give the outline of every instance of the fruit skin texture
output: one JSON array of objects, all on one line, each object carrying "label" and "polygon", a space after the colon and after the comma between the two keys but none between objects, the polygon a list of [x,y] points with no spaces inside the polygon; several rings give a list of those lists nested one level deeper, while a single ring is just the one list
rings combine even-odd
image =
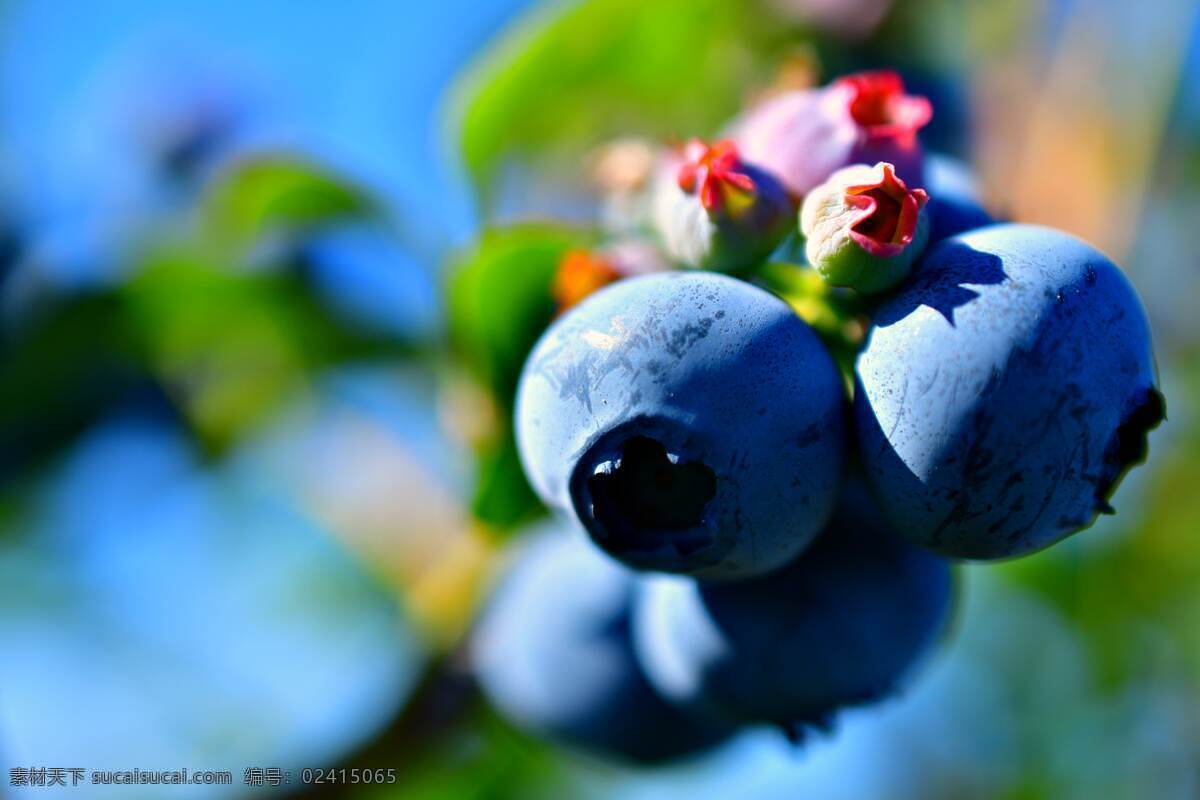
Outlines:
[{"label": "fruit skin texture", "polygon": [[732,729],[692,717],[668,705],[647,683],[633,655],[630,620],[636,576],[602,554],[577,531],[553,529],[532,536],[512,569],[495,592],[475,634],[473,655],[477,677],[490,702],[520,728],[566,745],[611,758],[645,764],[658,763],[696,753],[718,744]]},{"label": "fruit skin texture", "polygon": [[765,577],[729,584],[704,584],[667,575],[642,583],[634,614],[635,649],[651,683],[668,700],[713,716],[749,723],[775,723],[793,731],[798,724],[825,725],[839,708],[869,702],[893,692],[945,627],[953,597],[952,575],[947,561],[910,545],[891,531],[873,507],[862,487],[852,483],[827,529],[794,563]]},{"label": "fruit skin texture", "polygon": [[601,548],[630,566],[721,579],[758,575],[787,563],[812,540],[834,509],[844,458],[844,390],[834,362],[814,332],[777,297],[739,280],[712,273],[673,272],[627,279],[600,290],[560,318],[547,332],[528,358],[518,389],[516,423],[522,461],[534,489],[549,506],[573,512]]},{"label": "fruit skin texture", "polygon": [[925,187],[930,199],[925,209],[930,219],[929,245],[954,235],[997,222],[984,208],[979,190],[968,166],[954,158],[940,154],[927,154],[924,165]]},{"label": "fruit skin texture", "polygon": [[1134,291],[1119,269],[1100,253],[1072,236],[1042,227],[1008,224],[983,228],[945,240],[925,255],[908,284],[878,311],[858,362],[854,411],[861,457],[873,492],[891,523],[916,543],[949,557],[995,559],[1031,553],[1091,524],[1099,512],[1112,512],[1107,500],[1124,470],[1145,457],[1145,432],[1159,423],[1163,412],[1147,320]]}]

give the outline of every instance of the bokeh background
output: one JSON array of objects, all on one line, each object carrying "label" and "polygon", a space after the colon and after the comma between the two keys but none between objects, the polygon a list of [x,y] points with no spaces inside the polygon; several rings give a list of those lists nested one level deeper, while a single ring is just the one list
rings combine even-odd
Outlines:
[{"label": "bokeh background", "polygon": [[[5,790],[11,766],[232,770],[233,788],[192,787],[169,796],[257,796],[274,790],[242,786],[244,767],[395,767],[394,786],[289,788],[299,795],[368,798],[1190,798],[1200,796],[1200,64],[1200,9],[1188,0],[1016,0],[997,4],[926,0],[592,0],[535,5],[525,0],[443,0],[437,3],[98,0],[74,4],[8,0],[0,5],[0,756]],[[971,162],[993,210],[1016,219],[1052,224],[1089,239],[1121,263],[1147,304],[1170,420],[1151,436],[1151,460],[1127,479],[1113,502],[1119,513],[1057,547],[1010,564],[962,567],[963,601],[954,631],[902,698],[844,715],[835,732],[796,750],[774,731],[750,732],[699,762],[642,772],[562,751],[510,729],[481,699],[471,680],[465,636],[514,539],[539,513],[517,468],[507,423],[512,381],[530,337],[548,317],[543,283],[562,251],[592,239],[597,218],[621,211],[596,193],[597,180],[612,190],[643,141],[711,133],[756,95],[870,66],[896,66],[936,107],[926,146]],[[78,788],[61,796],[167,797],[162,787]]]}]

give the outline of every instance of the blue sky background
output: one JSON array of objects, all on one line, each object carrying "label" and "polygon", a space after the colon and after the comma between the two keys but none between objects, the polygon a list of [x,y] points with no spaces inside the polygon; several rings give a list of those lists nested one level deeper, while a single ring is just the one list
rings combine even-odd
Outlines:
[{"label": "blue sky background", "polygon": [[[323,381],[274,427],[214,468],[168,421],[118,418],[89,432],[52,468],[0,542],[0,635],[7,649],[0,666],[0,750],[6,764],[132,768],[324,765],[373,734],[397,712],[426,657],[398,599],[301,506],[292,474],[301,462],[319,478],[322,462],[310,452],[325,410],[340,409],[411,455],[444,486],[457,480],[426,394],[414,399],[409,382],[370,372]],[[361,182],[386,199],[402,227],[421,233],[410,253],[384,232],[365,228],[331,232],[309,243],[314,278],[332,299],[371,324],[429,332],[437,299],[423,258],[469,236],[475,221],[466,187],[455,172],[443,127],[442,96],[462,66],[523,3],[514,0],[390,3],[351,0],[341,3],[110,0],[77,4],[6,3],[0,35],[0,167],[8,218],[32,243],[34,268],[67,285],[92,282],[114,269],[128,237],[171,205],[150,155],[156,131],[205,112],[234,122],[225,150],[298,150]]]},{"label": "blue sky background", "polygon": [[151,200],[143,135],[137,131],[203,104],[231,110],[237,122],[236,146],[294,148],[310,153],[392,200],[406,227],[418,230],[433,247],[469,237],[474,220],[470,199],[453,166],[453,147],[444,134],[443,96],[458,70],[525,4],[524,0],[453,0],[435,3],[390,3],[354,0],[333,4],[283,2],[104,0],[72,5],[68,14],[60,4],[17,2],[6,4],[0,51],[0,137],[6,188],[57,251],[84,270],[89,242],[110,240],[128,216]]}]

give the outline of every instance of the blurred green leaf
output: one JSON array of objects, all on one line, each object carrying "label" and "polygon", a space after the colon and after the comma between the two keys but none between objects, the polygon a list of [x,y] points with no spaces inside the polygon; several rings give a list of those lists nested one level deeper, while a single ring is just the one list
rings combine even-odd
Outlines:
[{"label": "blurred green leaf", "polygon": [[589,0],[578,5],[546,11],[514,30],[477,65],[461,89],[461,142],[466,165],[475,179],[484,187],[509,155],[546,157],[619,136],[639,135],[661,137],[711,134],[743,105],[745,91],[770,77],[784,48],[796,45],[796,30],[772,15],[764,3],[720,0]]},{"label": "blurred green leaf", "polygon": [[594,236],[587,231],[546,224],[529,224],[486,231],[473,249],[452,265],[448,291],[448,317],[452,348],[478,382],[484,385],[494,400],[499,416],[495,429],[476,450],[476,482],[471,508],[477,519],[500,531],[507,531],[541,513],[542,507],[529,486],[520,464],[511,427],[513,401],[521,369],[530,350],[553,317],[552,281],[563,255],[571,249],[591,244]]},{"label": "blurred green leaf", "polygon": [[280,402],[303,388],[311,373],[323,367],[348,361],[412,355],[412,346],[392,338],[357,332],[332,315],[309,286],[294,273],[279,271],[250,271],[216,267],[186,251],[157,255],[122,289],[128,301],[131,325],[147,349],[152,366],[180,400],[192,425],[210,451],[221,451],[274,410]]},{"label": "blurred green leaf", "polygon": [[507,412],[511,408],[518,378],[526,356],[553,316],[554,310],[551,285],[560,260],[568,250],[590,244],[593,238],[587,231],[546,224],[530,224],[486,231],[472,250],[452,265],[448,293],[448,314],[452,346],[473,374],[492,391],[501,408]]},{"label": "blurred green leaf", "polygon": [[50,458],[99,416],[152,385],[135,332],[127,328],[123,300],[110,290],[60,299],[18,328],[8,332],[0,346],[0,481],[20,473]]},{"label": "blurred green leaf", "polygon": [[200,238],[141,255],[138,267],[124,285],[55,300],[24,323],[10,327],[0,345],[0,481],[53,455],[93,422],[123,404],[149,401],[171,411],[176,404],[203,444],[214,453],[224,449],[302,386],[311,371],[348,360],[414,355],[414,345],[387,334],[361,329],[326,302],[303,271],[261,263],[253,271],[229,267],[242,258],[229,252],[227,245],[247,245],[278,231],[300,234],[310,227],[368,213],[371,205],[364,195],[333,176],[301,162],[277,156],[243,161],[221,177],[202,201]]},{"label": "blurred green leaf", "polygon": [[256,157],[237,163],[219,177],[204,199],[203,219],[217,240],[245,244],[277,231],[296,232],[321,224],[371,215],[372,204],[366,195],[340,178],[304,160],[278,155]]},{"label": "blurred green leaf", "polygon": [[471,508],[474,516],[494,529],[506,533],[544,513],[544,508],[529,484],[520,461],[511,425],[505,424],[503,433],[497,441],[476,453],[476,483]]}]

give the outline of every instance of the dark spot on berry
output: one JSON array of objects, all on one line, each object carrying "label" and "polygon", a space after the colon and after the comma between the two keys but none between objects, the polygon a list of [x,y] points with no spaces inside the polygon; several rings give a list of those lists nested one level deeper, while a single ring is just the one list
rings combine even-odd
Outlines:
[{"label": "dark spot on berry", "polygon": [[814,423],[805,428],[798,436],[796,442],[797,446],[802,449],[806,448],[819,441],[821,433],[820,424]]}]

